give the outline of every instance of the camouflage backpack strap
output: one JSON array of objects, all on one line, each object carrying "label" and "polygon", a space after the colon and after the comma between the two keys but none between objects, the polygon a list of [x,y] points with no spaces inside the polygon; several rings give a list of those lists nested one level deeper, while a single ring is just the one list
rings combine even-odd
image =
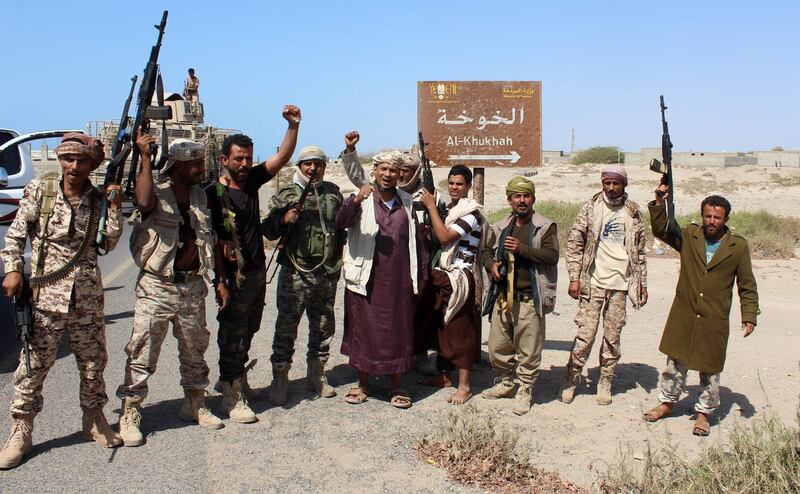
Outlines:
[{"label": "camouflage backpack strap", "polygon": [[43,185],[42,195],[40,199],[39,217],[37,226],[39,237],[42,239],[39,245],[37,264],[35,268],[34,276],[38,277],[42,274],[44,263],[44,255],[45,245],[47,238],[47,227],[54,211],[56,199],[58,191],[58,176],[55,172],[45,173],[42,177]]}]

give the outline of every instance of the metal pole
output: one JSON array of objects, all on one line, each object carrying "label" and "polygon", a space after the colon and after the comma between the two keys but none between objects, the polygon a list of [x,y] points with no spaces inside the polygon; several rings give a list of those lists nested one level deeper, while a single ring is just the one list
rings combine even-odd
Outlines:
[{"label": "metal pole", "polygon": [[485,173],[485,168],[481,167],[475,167],[473,170],[473,198],[480,204],[484,205],[484,195]]}]

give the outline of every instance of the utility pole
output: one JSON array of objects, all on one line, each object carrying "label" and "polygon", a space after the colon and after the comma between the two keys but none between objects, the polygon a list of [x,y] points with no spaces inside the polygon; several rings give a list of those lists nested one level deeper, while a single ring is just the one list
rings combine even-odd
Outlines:
[{"label": "utility pole", "polygon": [[572,131],[571,144],[571,149],[570,153],[574,153],[575,151],[575,130],[573,127]]}]

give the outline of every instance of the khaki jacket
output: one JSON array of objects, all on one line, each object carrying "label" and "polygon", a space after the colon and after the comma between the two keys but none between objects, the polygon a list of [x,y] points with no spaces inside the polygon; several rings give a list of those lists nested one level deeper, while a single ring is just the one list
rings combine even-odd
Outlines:
[{"label": "khaki jacket", "polygon": [[[99,208],[99,193],[93,185],[86,190],[76,211],[74,212],[59,186],[52,215],[49,220],[46,232],[41,232],[40,215],[44,185],[44,179],[35,179],[26,186],[16,215],[6,234],[4,249],[0,252],[6,272],[23,272],[25,242],[30,235],[33,273],[39,261],[40,246],[44,241],[43,274],[50,273],[64,266],[76,253],[88,228],[91,195],[97,195]],[[75,268],[62,279],[52,284],[41,287],[34,305],[38,310],[67,314],[70,309],[70,302],[74,289],[76,306],[80,310],[103,312],[103,289],[96,248],[93,239]],[[107,232],[105,249],[109,251],[115,247],[122,233],[122,214],[120,209],[109,209],[106,226]]]},{"label": "khaki jacket", "polygon": [[[568,236],[565,257],[570,281],[580,281],[581,298],[586,299],[590,298],[591,269],[595,261],[598,241],[602,228],[602,211],[605,206],[601,191],[583,204]],[[635,202],[626,199],[623,206],[627,214],[625,218],[625,244],[629,262],[628,295],[635,309],[641,307],[641,289],[647,286],[646,241],[643,219],[640,209]]]},{"label": "khaki jacket", "polygon": [[704,234],[701,225],[691,224],[683,228],[680,236],[663,234],[668,219],[664,207],[656,206],[653,200],[649,207],[652,228],[656,235],[680,253],[681,265],[675,296],[662,337],[659,350],[683,363],[690,369],[713,374],[723,371],[729,334],[729,315],[732,303],[732,287],[736,280],[741,304],[741,321],[756,324],[759,311],[757,287],[752,270],[748,243],[743,237],[730,231],[726,233],[714,257],[706,264],[706,246]]}]

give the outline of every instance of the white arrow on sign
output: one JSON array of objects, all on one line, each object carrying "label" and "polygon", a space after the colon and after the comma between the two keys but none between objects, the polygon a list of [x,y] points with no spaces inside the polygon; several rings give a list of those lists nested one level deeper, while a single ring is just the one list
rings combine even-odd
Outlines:
[{"label": "white arrow on sign", "polygon": [[452,161],[471,160],[493,160],[498,161],[505,160],[509,160],[511,164],[516,163],[521,157],[517,152],[512,150],[509,155],[449,155],[448,159]]}]

